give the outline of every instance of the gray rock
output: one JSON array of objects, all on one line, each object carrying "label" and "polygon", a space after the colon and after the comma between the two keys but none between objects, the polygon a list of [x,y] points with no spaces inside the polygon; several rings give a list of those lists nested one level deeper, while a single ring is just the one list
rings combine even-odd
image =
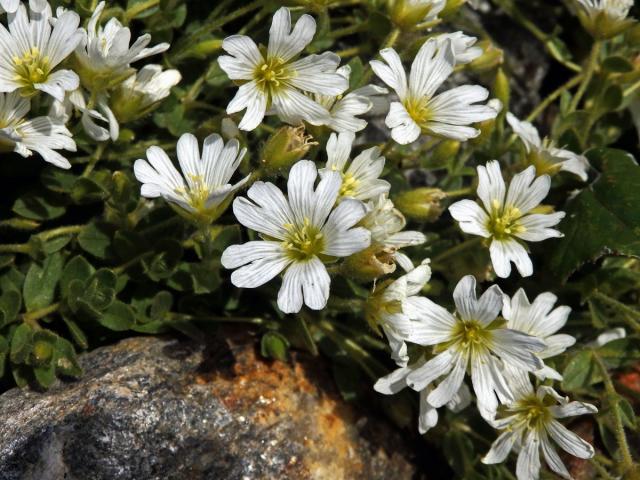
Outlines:
[{"label": "gray rock", "polygon": [[14,389],[0,396],[0,480],[251,479],[269,478],[340,479],[401,479],[414,477],[415,470],[408,458],[403,441],[385,424],[358,415],[340,400],[319,362],[301,355],[290,364],[263,361],[256,355],[253,342],[245,336],[241,341],[207,346],[175,339],[135,338],[85,354],[80,359],[86,374],[78,381],[58,383],[46,393]]}]

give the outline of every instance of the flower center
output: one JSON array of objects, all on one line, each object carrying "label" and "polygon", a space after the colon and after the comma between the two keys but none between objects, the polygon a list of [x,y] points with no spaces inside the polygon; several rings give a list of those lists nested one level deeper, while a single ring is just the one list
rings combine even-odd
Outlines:
[{"label": "flower center", "polygon": [[278,89],[288,80],[294,76],[286,67],[286,62],[279,58],[268,58],[267,60],[256,68],[254,72],[254,78],[259,87],[264,91],[271,92]]},{"label": "flower center", "polygon": [[176,189],[174,192],[184,197],[195,211],[203,212],[206,208],[207,201],[211,193],[209,188],[201,175],[190,175],[189,179],[190,181],[190,186],[185,189]]},{"label": "flower center", "polygon": [[355,196],[357,188],[360,182],[350,173],[346,173],[342,175],[342,184],[339,193],[339,197],[351,197]]},{"label": "flower center", "polygon": [[32,84],[43,83],[47,79],[51,69],[48,56],[42,56],[38,48],[34,46],[21,57],[14,56],[13,60],[16,74],[14,79],[23,85],[23,94],[30,96],[37,93]]},{"label": "flower center", "polygon": [[491,331],[479,322],[475,320],[468,321],[459,319],[454,328],[452,338],[452,342],[458,346],[461,350],[475,350],[487,348],[491,341],[492,336]]},{"label": "flower center", "polygon": [[496,239],[501,240],[508,238],[513,235],[526,231],[525,227],[520,224],[519,220],[522,216],[522,214],[518,208],[511,206],[506,206],[502,208],[497,200],[493,200],[493,206],[487,226],[488,230]]},{"label": "flower center", "polygon": [[306,217],[302,226],[290,224],[284,225],[288,233],[287,237],[283,243],[283,245],[289,257],[297,261],[301,261],[308,260],[315,256],[321,254],[324,249],[324,237],[319,228],[311,224],[309,219]]},{"label": "flower center", "polygon": [[529,429],[543,429],[546,424],[550,421],[552,417],[547,406],[543,400],[534,395],[529,396],[517,401],[509,410],[518,416],[522,422],[526,424]]},{"label": "flower center", "polygon": [[425,97],[416,98],[410,97],[405,100],[404,105],[411,118],[422,128],[425,128],[426,123],[430,121],[432,117],[432,113],[429,107],[429,98]]}]

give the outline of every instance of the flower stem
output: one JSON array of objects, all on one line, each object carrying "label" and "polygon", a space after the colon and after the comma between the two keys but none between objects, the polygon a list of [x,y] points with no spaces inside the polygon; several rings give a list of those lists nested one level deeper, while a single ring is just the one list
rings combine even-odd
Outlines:
[{"label": "flower stem", "polygon": [[617,310],[622,313],[629,326],[637,332],[640,332],[640,311],[634,309],[617,300],[612,298],[605,294],[599,291],[595,291],[591,296],[595,298]]},{"label": "flower stem", "polygon": [[60,303],[55,303],[51,305],[38,310],[36,310],[23,314],[23,321],[35,328],[40,328],[37,322],[38,320],[47,316],[59,310],[60,306]]},{"label": "flower stem", "polygon": [[594,350],[592,354],[601,371],[604,381],[605,391],[612,408],[615,434],[616,440],[620,449],[620,453],[622,458],[622,471],[620,472],[623,476],[634,468],[634,463],[627,440],[625,432],[619,405],[619,397],[616,391],[606,366],[598,353]]},{"label": "flower stem", "polygon": [[71,234],[79,233],[86,225],[72,225],[68,226],[60,227],[43,232],[38,234],[41,240],[46,241],[53,238],[66,235]]},{"label": "flower stem", "polygon": [[432,261],[432,266],[440,263],[444,260],[480,243],[484,239],[481,237],[475,237],[458,244],[442,253],[436,257]]},{"label": "flower stem", "polygon": [[447,198],[453,198],[465,196],[472,194],[474,191],[474,189],[471,185],[470,187],[454,190],[445,192]]},{"label": "flower stem", "polygon": [[93,155],[91,155],[89,162],[85,168],[81,176],[86,177],[93,171],[96,165],[100,160],[104,151],[107,142],[101,142],[97,144],[96,149]]},{"label": "flower stem", "polygon": [[580,86],[573,99],[569,108],[569,112],[575,111],[578,107],[592,79],[598,63],[598,58],[600,53],[601,43],[598,41],[594,41],[591,51]]},{"label": "flower stem", "polygon": [[23,244],[0,244],[0,253],[23,253],[27,254],[31,253],[31,246],[27,243]]},{"label": "flower stem", "polygon": [[207,321],[211,322],[234,323],[247,323],[257,325],[261,325],[265,323],[265,319],[258,317],[237,317],[215,316],[209,316],[211,315],[203,316],[175,313],[169,313],[168,316],[173,319],[183,321]]}]

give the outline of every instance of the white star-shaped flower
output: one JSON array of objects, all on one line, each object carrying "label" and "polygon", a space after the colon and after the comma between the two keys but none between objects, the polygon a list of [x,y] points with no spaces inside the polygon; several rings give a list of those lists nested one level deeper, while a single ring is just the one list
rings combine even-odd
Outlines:
[{"label": "white star-shaped flower", "polygon": [[553,442],[565,451],[579,458],[587,459],[594,457],[594,449],[590,444],[561,424],[558,419],[581,415],[597,413],[597,408],[591,404],[574,401],[570,402],[568,398],[560,396],[553,388],[546,386],[539,387],[536,392],[528,381],[514,389],[514,399],[506,405],[504,417],[490,422],[502,432],[482,460],[486,464],[504,463],[510,451],[515,447],[519,450],[516,468],[516,475],[519,480],[538,480],[541,466],[540,458],[541,452],[546,463],[553,472],[566,479],[572,478],[555,449]]},{"label": "white star-shaped flower", "polygon": [[392,48],[384,49],[380,53],[386,63],[374,60],[370,62],[373,70],[377,76],[396,92],[400,101],[392,102],[385,123],[391,130],[392,137],[398,144],[409,144],[417,140],[421,133],[433,136],[465,141],[479,135],[480,131],[469,125],[494,118],[498,115],[495,110],[487,105],[480,105],[476,103],[486,100],[489,94],[488,90],[480,86],[459,86],[436,95],[437,91],[453,71],[456,64],[456,56],[450,38],[441,44],[435,37],[425,42],[414,59],[408,81],[399,55]]},{"label": "white star-shaped flower", "polygon": [[[537,337],[544,341],[546,345],[545,349],[537,354],[540,358],[545,359],[553,357],[562,353],[568,348],[575,344],[576,339],[570,335],[557,333],[566,323],[571,310],[569,306],[559,306],[554,308],[557,298],[554,294],[547,292],[538,295],[532,303],[530,303],[524,290],[520,288],[511,299],[505,294],[502,314],[507,322],[507,327]],[[562,380],[562,376],[555,370],[546,365],[541,371],[532,372],[541,379],[550,378],[557,380]]]},{"label": "white star-shaped flower", "polygon": [[566,171],[574,174],[584,181],[588,180],[588,174],[589,164],[587,159],[582,155],[577,154],[568,150],[556,148],[551,140],[546,138],[542,140],[536,128],[529,122],[519,120],[512,114],[508,112],[506,118],[513,131],[520,139],[524,145],[528,157],[528,161],[536,167],[537,174],[552,174],[558,171]]},{"label": "white star-shaped flower", "polygon": [[224,39],[222,48],[231,55],[219,57],[218,61],[220,66],[232,80],[242,83],[237,93],[227,107],[227,113],[231,114],[245,110],[245,114],[238,127],[243,130],[253,130],[260,124],[268,109],[273,111],[285,122],[297,124],[301,118],[313,125],[324,125],[330,121],[330,114],[325,108],[307,96],[302,92],[334,96],[342,94],[348,87],[348,81],[336,71],[341,59],[333,52],[326,52],[319,55],[311,55],[295,60],[310,42],[315,34],[316,26],[315,20],[309,15],[303,14],[291,30],[291,16],[288,8],[282,7],[275,13],[270,31],[268,46],[264,55],[251,38],[241,35],[234,35]]},{"label": "white star-shaped flower", "polygon": [[366,206],[358,200],[346,198],[335,207],[342,181],[339,172],[327,172],[313,190],[318,175],[315,163],[302,159],[291,168],[287,184],[288,198],[272,183],[255,182],[247,192],[248,198],[237,198],[233,205],[234,214],[241,224],[261,234],[263,240],[228,247],[223,253],[221,261],[225,268],[236,269],[231,276],[232,283],[239,288],[256,288],[268,282],[284,270],[283,282],[278,294],[278,307],[285,313],[299,312],[304,302],[310,309],[319,310],[325,307],[329,296],[330,278],[324,263],[343,257],[347,257],[368,247],[370,243],[370,234],[366,229],[355,226],[366,213]]},{"label": "white star-shaped flower", "polygon": [[42,116],[29,120],[25,118],[30,109],[30,101],[20,96],[17,91],[7,94],[0,93],[0,151],[14,151],[24,157],[32,156],[32,151],[39,153],[45,161],[58,167],[67,169],[72,166],[67,159],[54,150],[63,150],[76,152],[76,145],[69,130],[63,125],[56,122],[50,117]]},{"label": "white star-shaped flower", "polygon": [[387,181],[379,179],[385,164],[385,160],[378,147],[372,147],[363,151],[354,158],[347,167],[351,154],[352,145],[355,138],[355,134],[346,132],[338,134],[332,133],[326,145],[327,161],[325,168],[320,171],[321,176],[330,171],[339,172],[342,177],[342,184],[339,194],[339,198],[354,198],[365,202],[377,198],[381,195],[389,192],[391,186]]},{"label": "white star-shaped flower", "polygon": [[536,242],[555,237],[561,237],[562,233],[553,228],[565,215],[564,211],[548,214],[530,213],[547,196],[552,182],[547,174],[536,178],[536,169],[532,166],[514,176],[507,190],[498,161],[493,160],[478,168],[479,182],[477,192],[484,208],[472,200],[462,200],[450,206],[449,210],[454,219],[458,221],[461,229],[466,233],[478,235],[491,240],[490,253],[494,270],[499,277],[506,278],[510,275],[512,261],[523,277],[533,275],[533,265],[525,247],[524,241]]},{"label": "white star-shaped flower", "polygon": [[213,134],[205,138],[201,156],[197,139],[191,134],[183,134],[177,143],[177,155],[182,175],[174,166],[164,150],[154,145],[147,150],[147,160],[138,159],[134,165],[134,171],[137,179],[142,183],[141,195],[148,198],[161,197],[179,208],[178,212],[182,213],[186,212],[186,216],[200,222],[210,223],[220,216],[232,200],[234,193],[250,179],[249,175],[234,185],[229,183],[246,152],[246,148],[240,149],[239,142],[233,139],[226,143],[219,135]]},{"label": "white star-shaped flower", "polygon": [[503,402],[513,397],[502,371],[502,362],[510,364],[512,368],[529,372],[540,370],[545,365],[537,354],[545,348],[545,342],[535,337],[505,327],[503,322],[496,321],[502,307],[503,295],[499,287],[495,285],[486,290],[478,300],[476,296],[476,282],[474,276],[469,275],[462,278],[456,287],[453,296],[457,310],[454,315],[425,297],[412,297],[403,302],[403,310],[413,322],[406,341],[425,346],[433,346],[434,356],[421,366],[406,376],[407,385],[419,392],[438,380],[438,385],[427,397],[428,403],[437,408],[450,402],[461,386],[467,372],[470,374],[480,413],[485,418],[493,418],[498,406],[497,396]]},{"label": "white star-shaped flower", "polygon": [[79,84],[78,74],[70,70],[55,68],[68,57],[83,38],[83,30],[79,28],[80,18],[76,12],[59,9],[57,18],[53,18],[48,3],[42,11],[31,10],[29,15],[24,4],[20,4],[15,12],[8,14],[8,30],[0,24],[0,51],[2,51],[2,60],[0,64],[0,92],[19,91],[22,96],[30,97],[42,91],[60,101],[64,99],[65,92],[75,90]]}]

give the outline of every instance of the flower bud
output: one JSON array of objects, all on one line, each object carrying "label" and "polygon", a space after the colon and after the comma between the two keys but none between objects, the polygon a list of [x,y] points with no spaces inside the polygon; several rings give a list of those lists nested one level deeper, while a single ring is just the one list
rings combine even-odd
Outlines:
[{"label": "flower bud", "polygon": [[318,144],[312,141],[311,135],[305,135],[305,129],[302,125],[298,127],[286,126],[279,129],[270,136],[263,147],[261,160],[267,171],[272,173],[287,168],[305,156],[312,145]]},{"label": "flower bud", "polygon": [[447,165],[449,161],[457,155],[461,146],[459,141],[449,139],[441,141],[424,159],[422,163],[424,168],[438,168]]},{"label": "flower bud", "polygon": [[491,42],[487,40],[483,40],[474,45],[483,49],[483,54],[468,64],[469,68],[477,72],[483,72],[492,70],[504,63],[504,54],[503,50],[498,48]]},{"label": "flower bud", "polygon": [[444,0],[389,0],[388,4],[389,14],[392,21],[396,26],[404,30],[410,30],[421,22],[435,19],[444,6]]},{"label": "flower bud", "polygon": [[467,0],[447,0],[446,4],[440,15],[443,19],[449,17],[453,15],[465,4]]},{"label": "flower bud", "polygon": [[366,249],[348,257],[342,265],[342,273],[357,280],[366,282],[371,281],[394,272],[396,268],[394,256],[396,249],[392,247],[386,247],[379,244],[374,244]]},{"label": "flower bud", "polygon": [[504,71],[500,66],[497,70],[493,86],[493,96],[501,102],[504,107],[510,105],[510,84],[508,76],[507,76]]},{"label": "flower bud", "polygon": [[192,47],[188,49],[184,56],[186,57],[205,58],[219,51],[222,47],[223,40],[219,39],[209,39],[198,43]]},{"label": "flower bud", "polygon": [[407,217],[419,221],[427,221],[432,222],[438,219],[444,210],[439,202],[447,196],[441,189],[424,187],[400,193],[394,200],[395,206]]}]

